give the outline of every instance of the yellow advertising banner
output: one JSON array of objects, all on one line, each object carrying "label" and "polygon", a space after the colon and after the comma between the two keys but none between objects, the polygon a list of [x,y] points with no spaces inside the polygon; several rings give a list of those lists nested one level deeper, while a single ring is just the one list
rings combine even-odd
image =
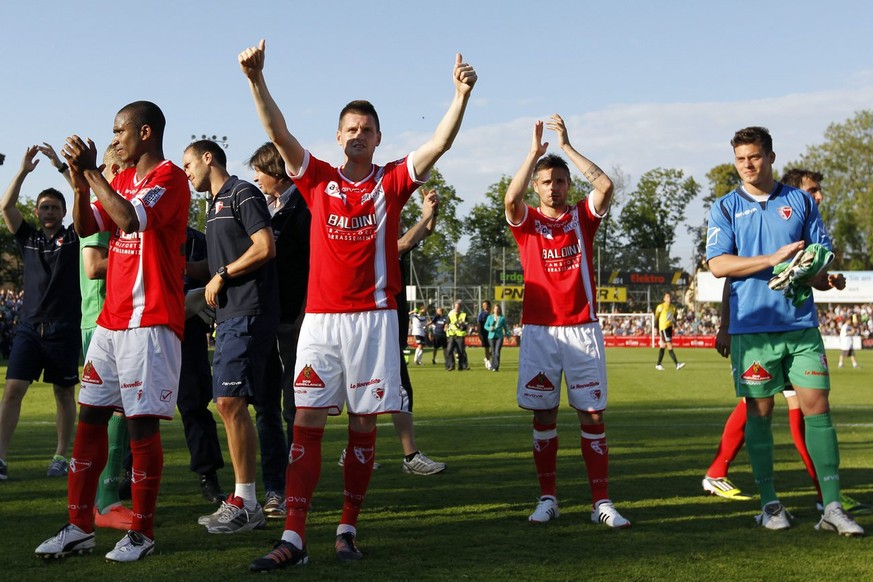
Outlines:
[{"label": "yellow advertising banner", "polygon": [[[627,301],[627,287],[597,287],[598,298],[598,302],[602,303],[611,302],[618,302],[622,303]],[[497,301],[522,301],[524,296],[524,286],[496,286],[494,299]]]}]

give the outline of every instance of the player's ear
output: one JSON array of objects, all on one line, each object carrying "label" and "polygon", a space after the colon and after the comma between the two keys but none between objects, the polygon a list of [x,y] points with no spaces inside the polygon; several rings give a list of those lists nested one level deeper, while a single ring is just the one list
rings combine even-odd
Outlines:
[{"label": "player's ear", "polygon": [[377,134],[376,146],[378,147],[381,143],[382,135],[380,130]]}]

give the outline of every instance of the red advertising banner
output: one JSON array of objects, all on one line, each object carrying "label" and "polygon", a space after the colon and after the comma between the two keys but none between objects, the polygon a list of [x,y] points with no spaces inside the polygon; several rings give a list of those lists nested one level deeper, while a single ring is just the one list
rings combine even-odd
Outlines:
[{"label": "red advertising banner", "polygon": [[[657,337],[653,346],[652,338],[648,336],[605,336],[604,338],[606,347],[657,347]],[[673,340],[674,347],[693,348],[715,348],[715,336],[683,335],[674,335]]]}]

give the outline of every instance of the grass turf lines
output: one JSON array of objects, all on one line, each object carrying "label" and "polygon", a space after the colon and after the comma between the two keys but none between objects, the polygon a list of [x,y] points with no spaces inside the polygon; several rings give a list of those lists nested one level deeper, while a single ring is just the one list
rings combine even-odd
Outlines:
[{"label": "grass turf lines", "polygon": [[[558,497],[562,513],[558,520],[537,527],[526,522],[539,494],[531,453],[531,415],[515,406],[517,350],[506,348],[499,374],[483,370],[481,349],[469,349],[472,371],[446,373],[441,365],[412,366],[418,444],[429,457],[449,463],[445,473],[421,478],[401,472],[401,451],[389,419],[380,419],[377,458],[383,467],[375,472],[360,520],[358,543],[366,558],[355,565],[335,562],[333,542],[342,502],[342,469],[335,464],[346,439],[345,417],[330,419],[325,435],[322,472],[308,527],[309,565],[277,574],[315,580],[357,579],[366,580],[656,580],[750,580],[869,579],[872,538],[850,539],[812,529],[817,521],[814,491],[788,434],[786,408],[779,398],[774,416],[777,490],[795,518],[793,529],[777,533],[754,527],[757,501],[729,501],[704,495],[699,483],[714,454],[724,422],[735,403],[726,361],[711,350],[676,350],[686,369],[655,371],[656,349],[608,349],[610,396],[606,420],[611,456],[611,494],[620,512],[634,523],[630,530],[615,531],[590,522],[590,496],[579,447],[579,425],[574,413],[563,404],[559,420]],[[180,419],[163,423],[165,466],[156,518],[156,554],[140,563],[107,565],[103,557],[123,532],[98,529],[95,554],[47,561],[34,557],[33,549],[66,522],[66,480],[44,477],[54,446],[54,402],[49,385],[34,384],[28,393],[9,455],[10,480],[0,484],[0,571],[4,580],[129,580],[248,579],[248,562],[266,553],[281,534],[282,522],[271,521],[264,530],[226,536],[207,534],[196,518],[214,509],[200,498],[197,477],[190,470]],[[858,352],[861,368],[833,369],[831,403],[841,445],[841,478],[845,493],[873,504],[873,352]],[[731,479],[747,493],[756,492],[744,450],[732,466]],[[220,478],[226,490],[233,488],[227,452]],[[860,516],[857,521],[873,535],[873,516]]]}]

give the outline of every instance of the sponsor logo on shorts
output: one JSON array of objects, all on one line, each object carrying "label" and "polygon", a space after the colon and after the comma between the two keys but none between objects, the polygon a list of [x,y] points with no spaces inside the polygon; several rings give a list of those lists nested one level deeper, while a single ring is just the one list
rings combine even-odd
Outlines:
[{"label": "sponsor logo on shorts", "polygon": [[589,393],[593,399],[598,400],[600,399],[602,395],[602,391],[599,389],[591,389]]},{"label": "sponsor logo on shorts", "polygon": [[804,373],[805,376],[820,376],[824,377],[829,376],[829,375],[828,371],[810,370],[805,370]]},{"label": "sponsor logo on shorts", "polygon": [[83,472],[87,470],[92,466],[92,462],[89,460],[80,460],[75,458],[71,458],[69,464],[69,469],[74,473],[79,473]]},{"label": "sponsor logo on shorts", "polygon": [[792,212],[792,208],[788,206],[783,206],[778,209],[778,213],[780,217],[786,220],[790,219]]},{"label": "sponsor logo on shorts", "polygon": [[136,401],[141,401],[143,394],[143,390],[141,389],[140,388],[137,392]]},{"label": "sponsor logo on shorts", "polygon": [[164,389],[166,390],[162,390],[160,396],[160,400],[164,402],[169,402],[173,393],[173,390],[168,390]]},{"label": "sponsor logo on shorts", "polygon": [[303,446],[295,443],[290,448],[288,461],[290,465],[301,459],[305,454],[305,450]]},{"label": "sponsor logo on shorts", "polygon": [[363,464],[367,463],[373,459],[375,450],[374,447],[359,447],[357,446],[353,448],[354,457],[359,463]]},{"label": "sponsor logo on shorts", "polygon": [[325,384],[312,367],[311,365],[307,364],[301,371],[295,380],[294,387],[313,388],[324,388]]},{"label": "sponsor logo on shorts", "polygon": [[374,398],[380,401],[383,399],[385,391],[384,387],[379,386],[375,386],[377,387],[372,388],[371,393]]},{"label": "sponsor logo on shorts", "polygon": [[147,478],[147,472],[139,470],[134,468],[131,472],[131,483],[137,483],[141,482]]},{"label": "sponsor logo on shorts", "polygon": [[152,207],[156,204],[166,191],[166,189],[159,186],[155,186],[141,195],[142,202],[145,206]]},{"label": "sponsor logo on shorts", "polygon": [[350,384],[349,389],[353,390],[369,386],[376,384],[381,384],[384,380],[381,378],[375,378],[367,381]]},{"label": "sponsor logo on shorts", "polygon": [[823,353],[819,355],[820,362],[825,369],[829,369],[829,367],[826,354],[824,353]]},{"label": "sponsor logo on shorts", "polygon": [[555,387],[545,374],[543,372],[539,372],[536,376],[529,381],[525,386],[526,389],[548,392],[554,391]]},{"label": "sponsor logo on shorts", "polygon": [[83,369],[82,380],[83,384],[87,383],[99,385],[103,385],[103,381],[93,364],[92,361],[89,360],[85,365]]},{"label": "sponsor logo on shorts", "polygon": [[[591,381],[586,383],[576,384],[571,384],[569,387],[570,390],[577,390],[589,388],[593,388],[600,385],[600,381]],[[599,398],[599,389],[598,394],[595,398]]]},{"label": "sponsor logo on shorts", "polygon": [[122,383],[121,388],[124,389],[141,387],[143,385],[143,381],[139,380],[129,383]]},{"label": "sponsor logo on shorts", "polygon": [[755,361],[747,370],[742,373],[741,378],[745,384],[752,385],[762,384],[768,381],[772,380],[772,376],[759,362]]}]

